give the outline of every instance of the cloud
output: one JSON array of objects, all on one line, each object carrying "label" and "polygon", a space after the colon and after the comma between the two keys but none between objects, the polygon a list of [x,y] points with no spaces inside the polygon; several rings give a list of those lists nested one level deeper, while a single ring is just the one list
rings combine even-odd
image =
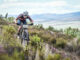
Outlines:
[{"label": "cloud", "polygon": [[49,2],[45,3],[45,5],[50,6],[56,6],[54,7],[61,6],[66,6],[67,4],[67,2],[63,1],[56,1],[52,2]]},{"label": "cloud", "polygon": [[13,2],[18,2],[20,0],[3,0],[4,3]]},{"label": "cloud", "polygon": [[76,5],[73,7],[80,9],[80,5]]},{"label": "cloud", "polygon": [[[60,6],[66,6],[68,4],[65,1],[53,1],[53,2],[45,2],[46,3],[36,2],[35,4],[34,2],[15,2],[15,3],[12,2],[17,1],[17,0],[6,0],[6,1],[9,1],[8,3],[5,3],[0,6],[4,8],[4,7],[13,7],[14,6],[44,7],[47,6],[47,7],[60,7]],[[11,2],[10,2],[11,1]]]},{"label": "cloud", "polygon": [[[18,0],[13,0],[15,1],[11,0],[3,0],[8,3],[4,3],[0,5],[0,11],[1,9],[0,13],[4,14],[8,12],[8,13],[13,14],[18,14],[26,10],[28,10],[30,14],[35,14],[48,13],[56,13],[60,14],[67,13],[71,12],[75,10],[76,12],[76,9],[72,10],[70,10],[64,7],[69,7],[70,8],[73,6],[69,6],[69,4],[65,1],[59,1],[45,2],[18,2]],[[22,0],[20,0],[20,1],[21,1]]]}]

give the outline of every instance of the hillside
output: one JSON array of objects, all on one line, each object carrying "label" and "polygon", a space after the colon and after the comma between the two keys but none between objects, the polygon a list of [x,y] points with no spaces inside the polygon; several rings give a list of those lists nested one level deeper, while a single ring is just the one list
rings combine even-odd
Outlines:
[{"label": "hillside", "polygon": [[15,60],[13,59],[20,60],[27,60],[25,59],[30,60],[78,60],[80,59],[79,55],[80,57],[80,40],[79,35],[80,37],[80,31],[78,29],[74,29],[70,27],[66,29],[64,30],[66,31],[61,30],[57,30],[50,26],[49,27],[45,29],[42,25],[35,25],[29,28],[30,42],[31,43],[27,46],[26,44],[26,48],[22,47],[24,46],[20,44],[21,40],[17,38],[16,34],[17,32],[17,26],[15,25],[11,25],[7,24],[9,25],[5,25],[0,28],[1,32],[0,33],[0,60]]}]

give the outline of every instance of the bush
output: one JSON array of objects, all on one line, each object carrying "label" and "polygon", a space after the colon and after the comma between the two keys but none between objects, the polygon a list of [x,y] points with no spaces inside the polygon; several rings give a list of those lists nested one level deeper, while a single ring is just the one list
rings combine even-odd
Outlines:
[{"label": "bush", "polygon": [[15,28],[12,26],[3,26],[3,34],[5,35],[7,33],[11,35],[15,34],[16,32]]},{"label": "bush", "polygon": [[39,25],[35,25],[34,28],[39,29],[44,29],[42,24],[37,24]]},{"label": "bush", "polygon": [[56,44],[56,37],[55,39],[52,35],[52,37],[50,37],[49,42],[53,44]]},{"label": "bush", "polygon": [[0,55],[0,60],[14,60],[14,59],[7,55]]},{"label": "bush", "polygon": [[8,19],[7,19],[9,22],[13,22],[15,18],[13,17],[8,17]]},{"label": "bush", "polygon": [[16,50],[15,50],[12,55],[4,54],[6,55],[2,54],[4,55],[0,55],[0,60],[24,60],[24,53],[23,52],[19,52]]},{"label": "bush", "polygon": [[12,58],[15,60],[21,60],[20,55],[20,51],[19,53],[16,49],[13,53]]},{"label": "bush", "polygon": [[66,40],[62,38],[57,38],[56,41],[56,47],[59,47],[64,48],[67,43],[67,40]]},{"label": "bush", "polygon": [[35,36],[30,37],[31,43],[31,45],[36,47],[36,46],[40,45],[40,42],[44,41],[40,39],[42,38],[38,37],[38,35],[33,35]]},{"label": "bush", "polygon": [[52,31],[55,29],[51,26],[50,26],[46,29]]},{"label": "bush", "polygon": [[31,29],[30,31],[29,29],[29,32],[31,36],[35,35],[39,33],[39,31],[35,29]]},{"label": "bush", "polygon": [[50,55],[47,56],[49,57],[45,60],[54,60],[54,56]]},{"label": "bush", "polygon": [[72,60],[69,58],[65,58],[65,60]]},{"label": "bush", "polygon": [[59,54],[55,54],[53,55],[48,55],[48,58],[45,60],[61,60],[61,55]]},{"label": "bush", "polygon": [[80,46],[80,38],[78,38],[77,44]]},{"label": "bush", "polygon": [[[19,46],[20,45],[19,40],[16,39],[15,35],[16,31],[14,27],[12,26],[3,26],[2,33],[2,41],[3,39],[2,44],[6,45],[5,46],[5,47],[12,46]],[[5,37],[4,38],[4,36],[5,36]]]},{"label": "bush", "polygon": [[77,37],[78,33],[80,33],[78,29],[75,29],[70,27],[66,29],[65,28],[64,33],[72,37]]},{"label": "bush", "polygon": [[45,33],[40,36],[45,42],[47,41],[48,42],[51,36],[50,34],[45,34]]},{"label": "bush", "polygon": [[0,25],[8,25],[8,22],[4,20],[4,19],[0,17]]},{"label": "bush", "polygon": [[61,60],[61,55],[59,54],[55,54],[54,56],[54,60]]}]

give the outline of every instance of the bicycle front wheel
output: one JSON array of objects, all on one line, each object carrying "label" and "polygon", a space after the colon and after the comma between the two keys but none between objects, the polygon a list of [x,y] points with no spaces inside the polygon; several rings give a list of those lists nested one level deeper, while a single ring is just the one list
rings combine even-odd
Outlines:
[{"label": "bicycle front wheel", "polygon": [[27,42],[28,44],[29,40],[29,35],[28,30],[25,30],[24,33],[24,38]]}]

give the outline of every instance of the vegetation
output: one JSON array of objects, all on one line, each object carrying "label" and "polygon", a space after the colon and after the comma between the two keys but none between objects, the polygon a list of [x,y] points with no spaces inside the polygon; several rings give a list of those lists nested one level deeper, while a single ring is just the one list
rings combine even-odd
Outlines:
[{"label": "vegetation", "polygon": [[[26,45],[26,49],[24,52],[24,48],[21,47],[23,47],[20,42],[22,41],[17,38],[16,37],[17,30],[17,26],[11,25],[5,25],[5,22],[6,24],[8,20],[10,24],[11,21],[12,23],[14,18],[10,17],[7,17],[7,13],[5,17],[5,19],[1,17],[0,19],[1,23],[2,21],[4,22],[2,26],[0,28],[1,32],[0,33],[0,47],[1,45],[4,46],[0,48],[4,48],[3,50],[7,52],[3,53],[0,52],[1,53],[0,56],[0,60],[26,60],[28,56],[29,60],[31,59],[34,60],[73,60],[74,56],[73,58],[73,54],[75,56],[73,53],[77,54],[77,51],[79,54],[80,50],[79,51],[80,43],[80,31],[79,29],[75,29],[70,27],[64,30],[64,32],[61,28],[61,30],[57,30],[50,26],[49,27],[45,29],[43,26],[44,25],[35,25],[34,27],[30,27],[29,30],[30,39],[30,43],[27,47]],[[72,47],[73,51],[72,49],[71,52],[69,51]],[[75,58],[74,60],[76,60]]]},{"label": "vegetation", "polygon": [[61,55],[59,54],[55,54],[53,55],[49,55],[47,59],[45,60],[61,60]]},{"label": "vegetation", "polygon": [[2,14],[0,17],[0,25],[7,25],[9,23],[3,19]]},{"label": "vegetation", "polygon": [[39,35],[35,35],[29,38],[32,38],[30,39],[31,41],[31,45],[35,47],[40,47],[41,46],[41,42],[43,42],[43,40],[41,40],[41,38],[37,36]]},{"label": "vegetation", "polygon": [[73,37],[77,37],[80,33],[79,29],[75,29],[70,27],[66,29],[65,28],[64,33]]},{"label": "vegetation", "polygon": [[64,48],[67,43],[67,40],[66,40],[62,38],[57,38],[56,42],[56,46],[59,47]]}]

